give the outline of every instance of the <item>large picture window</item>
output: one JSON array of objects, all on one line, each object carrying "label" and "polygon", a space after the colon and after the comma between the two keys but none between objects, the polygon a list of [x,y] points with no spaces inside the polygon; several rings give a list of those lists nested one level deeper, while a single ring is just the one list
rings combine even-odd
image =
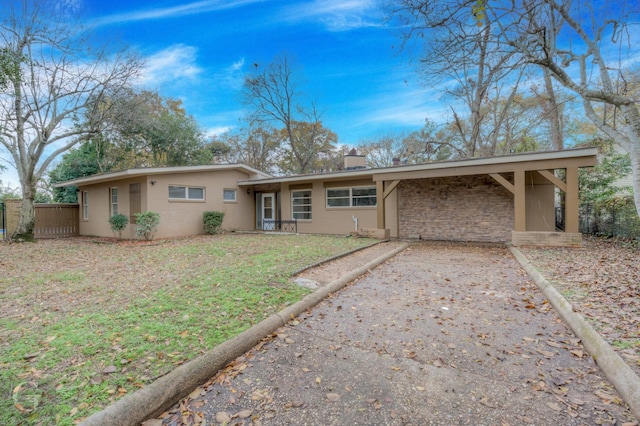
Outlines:
[{"label": "large picture window", "polygon": [[203,201],[205,198],[205,189],[202,187],[176,186],[171,186],[171,184],[168,188],[169,200],[192,200]]},{"label": "large picture window", "polygon": [[326,191],[327,203],[327,207],[372,207],[377,205],[376,187],[353,187],[349,188],[328,188]]},{"label": "large picture window", "polygon": [[300,220],[312,220],[312,190],[297,190],[292,192],[292,215],[293,219]]}]

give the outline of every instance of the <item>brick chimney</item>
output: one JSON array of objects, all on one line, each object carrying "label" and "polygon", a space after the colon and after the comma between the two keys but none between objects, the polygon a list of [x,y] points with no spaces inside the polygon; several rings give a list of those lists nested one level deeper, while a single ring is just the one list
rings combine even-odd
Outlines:
[{"label": "brick chimney", "polygon": [[354,147],[349,153],[344,156],[344,170],[350,170],[361,169],[366,168],[366,159],[364,155],[358,155]]},{"label": "brick chimney", "polygon": [[395,166],[400,166],[400,160],[401,162],[400,158],[395,157],[395,158],[392,159],[392,164],[395,168]]}]

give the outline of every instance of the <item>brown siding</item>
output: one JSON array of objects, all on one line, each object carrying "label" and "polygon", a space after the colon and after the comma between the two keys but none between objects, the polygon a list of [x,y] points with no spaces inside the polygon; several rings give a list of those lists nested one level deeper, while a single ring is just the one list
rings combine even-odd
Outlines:
[{"label": "brown siding", "polygon": [[79,213],[79,204],[35,204],[35,221],[34,236],[38,239],[72,237],[78,235]]},{"label": "brown siding", "polygon": [[398,207],[399,237],[403,238],[418,235],[423,239],[433,240],[473,241],[484,242],[502,242],[510,240],[514,224],[513,195],[487,175],[473,176],[407,180],[398,184]]},{"label": "brown siding", "polygon": [[[78,236],[79,208],[78,204],[35,204],[35,218],[34,237],[38,239],[69,237]],[[18,224],[22,200],[17,199],[15,200],[6,200],[5,204],[6,212],[6,236],[9,237],[15,230]]]}]

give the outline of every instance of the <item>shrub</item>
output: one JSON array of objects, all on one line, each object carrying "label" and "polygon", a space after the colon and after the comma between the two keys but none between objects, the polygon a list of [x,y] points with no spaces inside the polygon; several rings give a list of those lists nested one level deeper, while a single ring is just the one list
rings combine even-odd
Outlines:
[{"label": "shrub", "polygon": [[136,222],[136,235],[139,237],[144,237],[148,241],[152,240],[154,235],[156,232],[159,224],[160,218],[159,213],[148,211],[149,212],[137,213],[135,214]]},{"label": "shrub", "polygon": [[123,214],[115,214],[109,218],[109,223],[114,234],[118,233],[118,238],[121,238],[122,231],[125,229],[129,221],[127,216]]},{"label": "shrub", "polygon": [[203,216],[204,228],[205,232],[209,234],[215,234],[219,232],[221,228],[222,222],[224,217],[224,213],[220,212],[211,211],[203,212]]}]

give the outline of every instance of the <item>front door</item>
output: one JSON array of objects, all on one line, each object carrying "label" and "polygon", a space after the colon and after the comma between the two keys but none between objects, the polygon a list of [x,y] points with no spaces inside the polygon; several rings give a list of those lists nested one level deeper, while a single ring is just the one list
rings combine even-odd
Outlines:
[{"label": "front door", "polygon": [[275,230],[275,193],[262,193],[262,220],[263,218],[262,229],[265,230]]}]

